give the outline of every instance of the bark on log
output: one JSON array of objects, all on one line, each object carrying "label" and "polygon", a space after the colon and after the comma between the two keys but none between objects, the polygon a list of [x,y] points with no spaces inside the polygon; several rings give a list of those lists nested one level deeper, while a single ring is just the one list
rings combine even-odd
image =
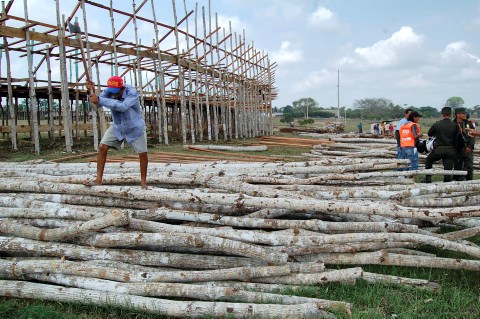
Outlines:
[{"label": "bark on log", "polygon": [[247,316],[258,316],[262,318],[334,318],[336,317],[322,310],[315,303],[308,303],[297,305],[282,305],[254,304],[248,303],[244,304],[216,302],[215,303],[205,302],[192,302],[176,301],[112,293],[105,293],[87,289],[71,288],[63,288],[59,289],[58,286],[18,281],[14,281],[0,280],[0,295],[4,296],[29,299],[37,299],[54,301],[69,302],[92,303],[98,305],[112,305],[131,308],[135,308],[157,314],[165,315],[177,318],[201,318],[207,316],[221,317],[244,318]]},{"label": "bark on log", "polygon": [[363,270],[359,267],[354,268],[350,268],[338,270],[328,271],[320,273],[306,274],[294,274],[283,276],[272,276],[261,278],[253,278],[252,282],[271,283],[294,285],[312,285],[325,284],[334,282],[338,282],[354,284],[357,278],[361,278]]},{"label": "bark on log", "polygon": [[38,241],[20,238],[0,236],[0,251],[7,253],[36,256],[64,257],[79,260],[95,260],[100,259],[121,261],[123,262],[148,266],[159,266],[192,269],[220,269],[238,267],[244,267],[265,265],[266,263],[259,260],[239,257],[230,257],[203,255],[182,254],[170,253],[162,253],[151,251],[134,250],[124,249],[101,249],[70,244]]},{"label": "bark on log", "polygon": [[478,260],[457,259],[437,257],[402,255],[389,253],[385,251],[381,251],[377,252],[365,252],[353,254],[320,254],[308,256],[300,256],[296,258],[299,262],[316,261],[323,262],[329,265],[387,265],[413,267],[426,267],[430,268],[467,270],[480,271],[480,261]]},{"label": "bark on log", "polygon": [[287,254],[277,252],[273,253],[262,247],[222,238],[208,235],[195,235],[167,232],[153,234],[145,233],[132,234],[120,233],[99,234],[77,239],[78,243],[99,248],[105,248],[120,247],[124,248],[145,247],[152,248],[156,251],[160,250],[165,247],[189,247],[200,248],[216,252],[260,259],[272,264],[277,265],[285,264],[288,258]]},{"label": "bark on log", "polygon": [[28,260],[12,261],[0,260],[0,276],[7,278],[20,278],[24,275],[34,273],[51,273],[89,277],[112,280],[122,282],[193,282],[230,280],[249,281],[257,277],[285,276],[292,273],[290,265],[276,266],[250,267],[244,267],[212,270],[200,271],[175,271],[139,272],[135,272],[100,266],[93,267],[88,264],[64,260],[56,261]]},{"label": "bark on log", "polygon": [[79,236],[111,226],[122,226],[128,224],[128,214],[124,212],[114,210],[111,213],[99,218],[84,222],[79,225],[72,226],[61,229],[43,229],[26,225],[14,219],[6,219],[0,220],[0,233],[7,234],[30,239],[45,241],[62,241],[70,238]]},{"label": "bark on log", "polygon": [[256,292],[230,287],[218,287],[201,284],[163,283],[122,283],[100,279],[54,274],[35,274],[27,276],[40,281],[53,283],[77,288],[90,289],[98,291],[153,297],[166,297],[189,298],[206,301],[224,301],[254,303],[275,303],[289,305],[307,303],[316,303],[320,308],[330,310],[339,310],[348,315],[351,311],[351,304],[345,302],[320,299],[279,294]]},{"label": "bark on log", "polygon": [[398,285],[407,286],[412,286],[429,290],[436,290],[441,287],[438,283],[432,282],[428,280],[409,278],[402,277],[383,274],[380,274],[368,272],[363,272],[362,277],[365,280],[370,283],[382,283]]}]

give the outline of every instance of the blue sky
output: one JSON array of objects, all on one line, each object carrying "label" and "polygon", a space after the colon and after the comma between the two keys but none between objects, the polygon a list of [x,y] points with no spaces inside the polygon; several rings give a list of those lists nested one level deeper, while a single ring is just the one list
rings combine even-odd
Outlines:
[{"label": "blue sky", "polygon": [[247,30],[247,37],[255,40],[256,45],[268,51],[273,59],[278,62],[277,81],[280,96],[274,105],[281,107],[303,97],[311,97],[317,100],[321,106],[337,106],[337,70],[340,70],[340,106],[352,107],[355,100],[370,97],[387,98],[400,105],[431,106],[440,108],[450,96],[461,96],[469,107],[480,104],[480,1],[466,0],[456,2],[444,0],[437,1],[429,0],[370,0],[288,1],[239,0],[228,6],[233,1],[222,1],[222,12],[238,20]]},{"label": "blue sky", "polygon": [[[281,107],[303,97],[312,97],[323,107],[337,107],[337,70],[340,70],[340,106],[352,107],[355,100],[366,98],[387,98],[400,105],[429,106],[441,108],[449,97],[458,96],[464,98],[466,107],[472,107],[480,103],[480,1],[470,0],[453,1],[449,0],[295,0],[211,0],[212,14],[218,12],[220,25],[228,28],[228,21],[232,21],[233,30],[240,34],[245,28],[247,43],[254,42],[255,47],[268,53],[271,60],[277,62],[276,78],[279,95],[272,105]],[[54,0],[29,0],[30,19],[54,19]],[[173,24],[171,0],[155,0],[158,21]],[[111,34],[108,16],[101,19],[89,19],[89,32]],[[150,43],[153,37],[151,28],[143,28],[140,24],[141,37]],[[60,0],[63,10],[67,15],[77,0]],[[131,1],[116,1],[115,6],[122,5],[126,11],[131,11]],[[13,12],[23,12],[23,1],[16,0]],[[184,14],[183,1],[177,0],[176,4],[179,17]],[[151,6],[149,1],[141,14],[147,16]],[[195,9],[195,2],[187,0],[187,9]],[[201,0],[198,7],[208,6],[208,1]],[[173,39],[167,39],[166,46],[174,46]],[[191,29],[194,22],[193,17],[189,21]],[[99,1],[108,6],[110,1]]]}]

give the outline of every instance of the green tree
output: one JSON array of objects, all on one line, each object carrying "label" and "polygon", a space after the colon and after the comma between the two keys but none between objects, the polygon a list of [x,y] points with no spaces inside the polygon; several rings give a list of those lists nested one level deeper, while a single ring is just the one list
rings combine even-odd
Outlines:
[{"label": "green tree", "polygon": [[314,123],[314,120],[312,119],[301,119],[303,120],[298,120],[297,123],[302,126],[306,126]]},{"label": "green tree", "polygon": [[377,119],[387,118],[391,117],[391,114],[394,109],[394,106],[391,100],[384,98],[366,98],[359,100],[355,100],[354,107],[360,110],[363,118],[372,119],[372,120]]},{"label": "green tree", "polygon": [[309,98],[302,98],[298,100],[292,102],[292,105],[295,111],[301,111],[304,115],[304,117],[308,119],[309,113],[309,111],[312,111],[318,107],[318,102],[312,98],[308,97]]},{"label": "green tree", "polygon": [[463,107],[464,105],[464,101],[461,97],[453,96],[455,97],[451,97],[446,101],[445,106],[448,106],[454,109],[459,107]]},{"label": "green tree", "polygon": [[431,118],[440,117],[440,113],[437,109],[430,106],[419,107],[418,112],[425,118]]},{"label": "green tree", "polygon": [[283,117],[280,120],[281,123],[288,123],[293,122],[294,118],[292,113],[284,113]]}]

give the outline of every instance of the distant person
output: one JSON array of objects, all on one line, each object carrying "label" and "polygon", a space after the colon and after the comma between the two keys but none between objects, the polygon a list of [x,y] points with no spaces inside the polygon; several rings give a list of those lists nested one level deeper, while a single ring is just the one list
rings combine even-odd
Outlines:
[{"label": "distant person", "polygon": [[361,122],[357,125],[358,131],[359,133],[363,133],[363,126]]},{"label": "distant person", "polygon": [[[428,154],[425,164],[425,169],[431,169],[436,161],[442,160],[444,170],[448,170],[451,171],[454,167],[456,161],[457,155],[455,144],[455,139],[459,131],[458,126],[451,120],[452,110],[450,107],[444,107],[441,111],[442,120],[438,121],[431,126],[428,132],[428,137],[435,137],[435,149]],[[444,175],[443,182],[448,182],[452,181],[452,175]],[[426,183],[431,183],[431,175],[426,175],[425,180]]]},{"label": "distant person", "polygon": [[458,157],[454,167],[456,171],[457,170],[462,170],[467,171],[467,176],[455,176],[454,179],[459,181],[464,180],[472,180],[474,167],[473,166],[473,161],[474,157],[473,152],[475,144],[475,138],[471,137],[468,133],[468,131],[472,130],[474,127],[470,120],[467,120],[467,113],[465,108],[461,107],[462,108],[456,108],[455,111],[456,117],[454,121],[457,126],[458,124],[459,132],[458,137],[456,142],[457,144]]},{"label": "distant person", "polygon": [[[128,85],[124,85],[122,77],[116,76],[111,76],[107,82],[107,88],[98,96],[92,92],[89,97],[91,102],[96,104],[100,107],[105,107],[112,111],[113,123],[106,131],[100,143],[99,150],[97,156],[97,174],[95,180],[85,182],[85,186],[101,185],[103,181],[103,174],[109,148],[119,149],[124,140],[132,146],[134,150],[139,156],[141,180],[141,186],[144,190],[148,187],[146,182],[148,162],[147,149],[146,126],[142,113],[138,91],[132,86]],[[87,82],[87,90],[94,88],[94,82]]]},{"label": "distant person", "polygon": [[470,118],[470,113],[467,113],[467,115],[466,119],[469,120],[470,120],[471,124],[472,123],[474,131],[475,129],[476,131],[477,124],[474,120]]},{"label": "distant person", "polygon": [[397,142],[397,159],[402,159],[404,158],[403,153],[401,149],[400,142],[400,138],[399,131],[400,127],[404,125],[408,120],[408,118],[410,114],[413,110],[411,108],[407,108],[405,111],[405,115],[397,124],[397,125],[394,130],[394,134]]},{"label": "distant person", "polygon": [[416,146],[415,146],[418,139],[424,135],[420,133],[420,128],[418,125],[419,120],[421,116],[417,111],[411,111],[406,123],[401,127],[399,132],[400,136],[400,146],[402,150],[404,159],[410,159],[410,166],[405,170],[418,170],[419,162],[418,152]]},{"label": "distant person", "polygon": [[385,135],[386,131],[386,122],[382,122],[381,127],[382,129],[381,134],[384,135]]},{"label": "distant person", "polygon": [[373,129],[374,136],[375,135],[379,135],[380,133],[379,129],[379,125],[378,123],[374,124]]},{"label": "distant person", "polygon": [[476,137],[480,136],[480,131],[474,130],[468,130],[468,135],[471,137]]},{"label": "distant person", "polygon": [[393,134],[394,133],[394,129],[395,129],[393,124],[391,123],[390,122],[388,129],[389,127],[389,134]]}]

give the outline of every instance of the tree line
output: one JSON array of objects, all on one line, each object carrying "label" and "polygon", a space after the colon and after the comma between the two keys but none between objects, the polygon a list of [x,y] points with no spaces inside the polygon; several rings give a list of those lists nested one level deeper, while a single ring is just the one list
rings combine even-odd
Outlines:
[{"label": "tree line", "polygon": [[[394,104],[391,100],[384,98],[367,98],[354,101],[353,108],[347,108],[343,107],[338,110],[336,107],[320,107],[318,103],[315,99],[309,97],[293,101],[291,105],[287,105],[281,108],[274,107],[273,112],[282,114],[281,122],[288,123],[292,122],[296,119],[302,118],[306,119],[313,118],[332,118],[336,117],[338,111],[341,118],[345,116],[348,118],[368,120],[381,120],[398,119],[403,117],[405,108],[412,108],[421,114],[425,118],[435,118],[440,117],[440,112],[437,108],[430,106],[425,106],[417,107],[405,104],[403,105]],[[463,98],[454,96],[446,100],[444,106],[449,106],[454,109],[460,107],[465,107],[467,111],[476,118],[480,116],[480,105],[476,105],[470,108],[465,106]]]}]

